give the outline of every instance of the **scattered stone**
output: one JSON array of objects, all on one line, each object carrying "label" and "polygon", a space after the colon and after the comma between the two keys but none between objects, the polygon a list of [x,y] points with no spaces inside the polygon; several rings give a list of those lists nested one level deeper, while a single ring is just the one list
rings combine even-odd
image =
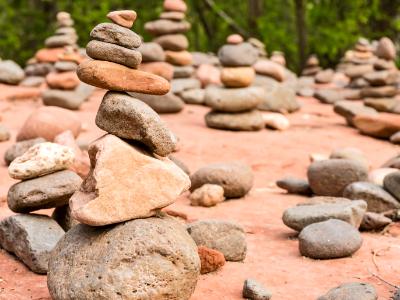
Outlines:
[{"label": "scattered stone", "polygon": [[356,128],[360,130],[360,132],[366,135],[373,136],[373,137],[389,139],[392,135],[399,131],[400,131],[400,116],[390,114],[381,113],[377,115],[360,115],[354,117],[353,122]]},{"label": "scattered stone", "polygon": [[136,34],[136,33],[129,29],[116,24],[110,23],[102,23],[94,27],[89,36],[94,40],[96,40],[104,42],[118,45],[129,49],[138,48],[142,42],[140,36]]},{"label": "scattered stone", "polygon": [[391,223],[392,223],[392,220],[384,215],[372,212],[366,212],[366,213],[363,218],[363,220],[360,226],[361,231],[362,230],[369,231],[373,231],[380,230]]},{"label": "scattered stone", "polygon": [[137,17],[137,15],[135,11],[131,10],[122,10],[118,11],[114,11],[107,14],[107,18],[109,18],[114,23],[127,28],[131,28]]},{"label": "scattered stone", "polygon": [[21,156],[11,162],[8,171],[11,178],[24,180],[46,175],[58,171],[66,169],[72,164],[75,156],[73,149],[53,143],[47,142],[43,143],[40,143],[33,146]]},{"label": "scattered stone", "polygon": [[399,171],[398,169],[394,168],[379,168],[375,170],[374,170],[369,173],[369,180],[370,182],[379,186],[383,187],[383,182],[385,177],[389,174]]},{"label": "scattered stone", "polygon": [[77,137],[81,130],[81,122],[77,115],[69,110],[57,107],[40,107],[29,116],[20,130],[17,136],[17,141],[21,141],[35,139],[41,137],[49,141],[53,140],[55,136],[67,130],[71,130],[75,137]]},{"label": "scattered stone", "polygon": [[201,263],[201,268],[200,272],[201,274],[205,274],[217,271],[219,269],[224,265],[225,265],[225,259],[224,255],[220,252],[216,250],[208,248],[204,246],[199,246],[198,248],[198,252]]},{"label": "scattered stone", "polygon": [[40,143],[46,142],[46,140],[42,138],[37,138],[35,139],[22,141],[16,143],[9,148],[7,150],[4,155],[4,159],[7,165],[8,165],[16,158],[20,156],[21,156],[33,146]]},{"label": "scattered stone", "polygon": [[350,300],[377,300],[378,298],[375,288],[371,285],[367,283],[362,283],[356,282],[358,283],[346,283],[339,286],[330,290],[327,294],[318,298],[317,300],[345,300],[343,299]]},{"label": "scattered stone", "polygon": [[225,45],[218,51],[218,56],[222,65],[228,67],[234,67],[249,66],[253,65],[256,61],[258,57],[258,53],[256,49],[252,45],[248,43],[242,43],[237,45]]},{"label": "scattered stone", "polygon": [[282,131],[286,130],[290,127],[290,123],[288,119],[282,114],[278,113],[263,113],[262,116],[265,123],[266,127],[273,129]]},{"label": "scattered stone", "polygon": [[102,226],[121,222],[133,219],[150,217],[156,214],[157,210],[172,204],[176,198],[190,187],[189,177],[174,163],[167,158],[155,158],[138,146],[131,146],[115,136],[109,134],[99,139],[89,147],[89,153],[91,164],[91,170],[88,177],[84,181],[79,191],[75,192],[70,201],[72,216],[81,223],[93,226]]},{"label": "scattered stone", "polygon": [[342,196],[344,190],[350,183],[361,181],[367,181],[368,175],[368,170],[365,166],[356,161],[347,159],[332,159],[328,160],[318,161],[312,163],[308,169],[307,176],[311,188],[316,195],[325,196],[335,196],[339,197]]},{"label": "scattered stone", "polygon": [[129,93],[129,95],[135,98],[140,100],[150,106],[153,110],[159,114],[176,113],[181,111],[184,109],[185,103],[177,96],[171,92],[170,92],[165,95],[161,96],[155,95],[150,95],[135,93]]},{"label": "scattered stone", "polygon": [[145,72],[129,68],[128,67],[111,62],[94,60],[89,60],[80,64],[77,71],[78,76],[80,80],[90,85],[109,90],[120,91],[126,91],[160,95],[166,94],[169,91],[170,87],[169,83],[164,78]]},{"label": "scattered stone", "polygon": [[142,61],[142,54],[143,53],[139,52],[141,48],[137,50],[133,50],[117,45],[105,42],[95,40],[91,40],[87,45],[86,50],[87,55],[92,58],[96,60],[102,60],[112,62],[126,66],[130,68],[137,68]]},{"label": "scattered stone", "polygon": [[303,179],[300,179],[292,177],[288,177],[281,179],[276,182],[277,186],[281,188],[286,190],[289,194],[310,195],[312,194],[312,191],[307,180]]},{"label": "scattered stone", "polygon": [[259,87],[254,87],[240,88],[230,89],[215,87],[210,87],[206,89],[205,98],[205,104],[213,109],[213,110],[223,112],[239,112],[251,110],[256,108],[260,104],[263,99],[264,94],[264,90]]},{"label": "scattered stone", "polygon": [[188,225],[188,232],[198,246],[204,246],[218,251],[222,253],[227,261],[241,261],[245,260],[247,248],[244,229],[238,224],[233,222],[218,220],[201,220]]},{"label": "scattered stone", "polygon": [[312,224],[304,228],[299,235],[299,248],[301,255],[315,259],[332,259],[350,256],[356,252],[362,245],[362,238],[358,230],[351,225],[343,221],[335,219],[331,219],[329,220]]},{"label": "scattered stone", "polygon": [[400,172],[394,172],[385,176],[383,183],[384,188],[399,201],[400,201]]},{"label": "scattered stone", "polygon": [[195,288],[200,270],[200,262],[196,246],[181,224],[168,217],[133,220],[113,226],[95,228],[81,224],[75,226],[65,234],[52,253],[49,263],[48,284],[50,294],[53,299],[128,299],[137,300],[146,298],[171,300],[176,299],[189,299]]},{"label": "scattered stone", "polygon": [[372,183],[366,182],[354,182],[346,187],[343,193],[344,197],[355,200],[362,200],[366,201],[368,206],[367,211],[372,212],[378,213],[382,213],[392,209],[400,209],[400,203],[392,196],[381,187]]},{"label": "scattered stone", "polygon": [[76,190],[78,190],[83,180],[78,175],[71,171],[66,170],[57,172],[51,174],[17,183],[12,186],[11,187],[8,192],[7,200],[9,208],[16,213],[26,213],[38,210],[62,206],[68,204],[69,199]]},{"label": "scattered stone", "polygon": [[204,184],[204,185],[197,189],[193,191],[189,198],[192,206],[200,206],[209,207],[217,205],[217,204],[222,202],[225,200],[223,187],[213,184]]},{"label": "scattered stone", "polygon": [[239,198],[245,196],[249,192],[253,185],[254,177],[253,173],[250,167],[242,163],[235,162],[231,163],[217,163],[208,165],[198,170],[190,177],[192,185],[191,186],[191,192],[206,184],[215,184],[223,187],[224,191],[224,196],[227,198]]},{"label": "scattered stone", "polygon": [[263,285],[253,279],[246,279],[244,283],[243,291],[242,294],[243,298],[247,299],[256,300],[268,300],[272,298],[272,293],[266,289],[265,289]]},{"label": "scattered stone", "polygon": [[106,93],[100,106],[96,118],[96,125],[100,128],[121,138],[140,141],[150,148],[151,151],[162,156],[166,156],[174,151],[177,142],[175,137],[155,111],[151,109],[148,105],[126,94],[110,91]]},{"label": "scattered stone", "polygon": [[48,261],[51,255],[50,253],[65,233],[62,229],[54,220],[47,216],[31,214],[25,214],[23,215],[14,215],[2,220],[0,223],[0,244],[2,248],[14,254],[30,269],[35,273],[46,274],[48,270]]},{"label": "scattered stone", "polygon": [[[289,208],[285,210],[282,218],[285,225],[297,231],[300,231],[308,225],[332,219],[338,219],[348,223],[356,228],[360,226],[362,220],[367,208],[367,203],[362,200],[357,200],[349,202],[344,202],[340,198],[338,202],[328,203],[301,205]],[[326,199],[322,200],[326,202]]]},{"label": "scattered stone", "polygon": [[232,113],[216,112],[212,111],[205,115],[205,119],[207,126],[211,128],[238,131],[257,131],[263,129],[265,125],[262,115],[258,110],[253,110],[253,111],[237,113],[233,114]]},{"label": "scattered stone", "polygon": [[377,111],[373,108],[365,106],[360,103],[356,103],[352,101],[348,101],[344,100],[345,101],[339,101],[335,103],[334,107],[334,111],[338,114],[342,116],[346,119],[347,124],[351,126],[355,126],[354,122],[354,118],[358,116],[359,115],[363,115],[367,116],[368,115],[372,116],[377,115]]}]

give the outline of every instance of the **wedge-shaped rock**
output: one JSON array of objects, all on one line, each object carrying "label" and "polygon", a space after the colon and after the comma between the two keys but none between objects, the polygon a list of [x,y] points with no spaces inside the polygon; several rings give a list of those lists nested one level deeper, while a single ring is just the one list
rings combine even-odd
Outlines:
[{"label": "wedge-shaped rock", "polygon": [[64,234],[64,230],[54,220],[47,216],[41,215],[30,214],[28,215],[14,215],[5,219],[0,222],[0,246],[6,250],[14,254],[35,273],[46,274],[48,269],[48,261],[50,257],[50,253]]},{"label": "wedge-shaped rock", "polygon": [[70,204],[72,216],[80,222],[92,226],[100,226],[117,223],[133,219],[150,217],[156,213],[158,209],[165,207],[173,203],[178,196],[190,187],[190,179],[177,165],[167,158],[156,159],[137,146],[132,146],[112,135],[105,135],[90,146],[89,151],[91,162],[91,170],[89,175],[83,183],[79,191],[74,194],[70,200]]},{"label": "wedge-shaped rock", "polygon": [[170,85],[168,81],[163,78],[156,75],[133,69],[115,63],[104,61],[94,60],[90,60],[80,64],[77,71],[77,74],[80,80],[90,85],[108,90],[138,92],[148,94],[165,95],[170,89]]},{"label": "wedge-shaped rock", "polygon": [[292,207],[284,211],[283,218],[282,218],[285,225],[297,231],[301,231],[305,227],[311,224],[333,219],[339,219],[348,223],[358,228],[360,225],[367,208],[367,203],[362,200],[357,200],[349,203],[330,203],[310,205],[303,205]]},{"label": "wedge-shaped rock", "polygon": [[49,174],[57,171],[66,169],[73,163],[75,156],[73,149],[68,147],[63,146],[53,143],[47,142],[34,145],[26,152],[21,156],[12,161],[8,169],[10,177],[17,179],[24,180]]},{"label": "wedge-shaped rock", "polygon": [[17,183],[10,188],[9,190],[7,199],[9,208],[14,212],[25,213],[37,210],[62,206],[68,204],[69,199],[80,186],[83,180],[75,173],[69,170],[65,170],[37,178]]},{"label": "wedge-shaped rock", "polygon": [[96,123],[98,127],[121,138],[139,141],[149,147],[151,151],[159,155],[165,156],[173,152],[176,146],[176,139],[172,132],[168,129],[157,113],[146,104],[141,101],[126,94],[109,91],[104,97],[96,117]]}]

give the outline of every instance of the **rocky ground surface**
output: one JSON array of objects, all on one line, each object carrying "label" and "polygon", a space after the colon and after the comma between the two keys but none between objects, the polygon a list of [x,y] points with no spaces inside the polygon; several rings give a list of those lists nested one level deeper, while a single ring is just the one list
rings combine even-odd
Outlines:
[{"label": "rocky ground surface", "polygon": [[[192,299],[240,299],[244,280],[253,277],[271,291],[275,299],[315,299],[341,283],[359,281],[371,283],[377,289],[380,299],[388,299],[392,288],[370,274],[376,274],[395,285],[399,285],[400,249],[398,245],[400,226],[393,224],[384,234],[362,233],[364,243],[360,250],[351,258],[321,261],[300,257],[296,234],[282,223],[282,214],[284,210],[305,199],[300,196],[289,196],[275,186],[275,181],[288,175],[304,178],[309,164],[309,154],[314,153],[330,154],[333,149],[344,147],[356,147],[364,152],[375,169],[399,152],[396,146],[388,142],[360,135],[356,130],[346,126],[344,119],[334,113],[332,106],[321,104],[312,98],[300,98],[304,109],[289,116],[292,126],[286,131],[235,132],[212,130],[205,126],[204,115],[210,110],[206,107],[187,105],[181,114],[161,115],[169,127],[180,137],[180,151],[175,155],[187,164],[192,172],[209,163],[228,161],[243,161],[251,166],[255,174],[255,186],[244,199],[226,201],[214,207],[192,207],[186,193],[169,208],[187,214],[190,221],[213,218],[237,221],[244,226],[247,234],[248,253],[244,263],[227,262],[220,271],[201,276]],[[45,276],[34,274],[12,256],[0,249],[0,299],[50,299]],[[34,108],[41,106],[40,102],[22,100],[0,101],[0,115],[2,122],[10,128],[13,139],[0,144],[0,158],[15,140],[15,136],[27,117]],[[86,129],[77,140],[89,141],[101,135],[102,131],[95,126],[94,118],[104,92],[98,91],[77,112]],[[7,169],[3,161],[0,165],[0,219],[12,214],[6,203],[6,194],[13,181],[7,174]],[[43,212],[50,214],[50,210]]]}]

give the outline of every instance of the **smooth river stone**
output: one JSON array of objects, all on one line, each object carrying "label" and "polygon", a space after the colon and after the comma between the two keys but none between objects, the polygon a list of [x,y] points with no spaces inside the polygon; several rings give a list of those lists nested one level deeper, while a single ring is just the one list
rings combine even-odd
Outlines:
[{"label": "smooth river stone", "polygon": [[140,36],[136,34],[136,33],[129,29],[116,24],[110,23],[102,23],[94,27],[90,34],[90,37],[95,40],[114,44],[130,49],[136,48],[140,46],[142,42]]},{"label": "smooth river stone", "polygon": [[180,97],[176,96],[174,93],[170,92],[165,95],[160,96],[156,95],[150,95],[135,93],[128,93],[133,97],[142,101],[152,108],[156,112],[159,114],[176,113],[182,111],[186,103],[182,101]]},{"label": "smooth river stone", "polygon": [[161,35],[174,34],[184,33],[191,29],[191,24],[186,21],[182,21],[178,22],[164,19],[160,19],[155,21],[149,22],[145,24],[145,30],[151,34],[157,36]]},{"label": "smooth river stone", "polygon": [[165,61],[165,54],[163,49],[159,44],[152,42],[148,43],[143,43],[138,49],[142,55],[143,61],[144,62],[160,62]]},{"label": "smooth river stone", "polygon": [[108,90],[137,92],[147,94],[165,95],[170,89],[170,85],[168,81],[163,78],[156,75],[133,69],[115,63],[104,61],[92,60],[81,63],[78,68],[77,73],[80,80],[90,85]]},{"label": "smooth river stone", "polygon": [[241,88],[229,89],[214,87],[210,87],[206,89],[205,100],[205,104],[210,107],[215,111],[228,112],[239,112],[251,110],[256,108],[263,100],[265,92],[261,87],[255,87]]},{"label": "smooth river stone", "polygon": [[165,35],[158,37],[154,40],[154,42],[159,44],[163,49],[167,50],[176,51],[180,51],[187,50],[189,46],[189,42],[187,37],[185,35],[181,34],[168,34],[170,35]]},{"label": "smooth river stone", "polygon": [[221,80],[223,84],[227,87],[232,88],[240,88],[247,87],[251,85],[255,78],[255,72],[253,68],[249,67],[237,67],[233,68],[223,68],[221,72]]},{"label": "smooth river stone", "polygon": [[252,45],[248,43],[243,43],[236,45],[226,45],[221,48],[218,53],[218,56],[222,65],[225,66],[237,67],[242,66],[252,66],[256,61],[258,57],[258,53],[256,49]]},{"label": "smooth river stone", "polygon": [[116,24],[127,28],[131,28],[137,17],[137,13],[135,11],[131,10],[122,10],[118,11],[113,11],[107,14],[107,18],[109,19]]},{"label": "smooth river stone", "polygon": [[172,132],[168,129],[166,125],[160,118],[156,112],[146,104],[141,101],[123,93],[109,91],[106,93],[100,106],[96,118],[96,125],[100,128],[121,138],[138,141],[146,145],[151,151],[161,156],[166,156],[172,152],[176,146],[176,139]]},{"label": "smooth river stone", "polygon": [[207,126],[211,128],[228,130],[237,131],[257,131],[263,129],[265,125],[262,115],[258,110],[252,110],[254,111],[249,111],[237,113],[232,113],[220,112],[212,111],[205,115],[205,119]]},{"label": "smooth river stone", "polygon": [[93,59],[102,60],[124,65],[131,68],[137,68],[142,61],[142,54],[138,51],[129,49],[110,43],[93,40],[87,44],[86,51],[87,55]]},{"label": "smooth river stone", "polygon": [[91,171],[79,190],[70,198],[71,215],[80,222],[92,226],[101,226],[118,223],[129,220],[149,217],[155,215],[158,210],[173,203],[179,195],[190,188],[190,180],[187,174],[168,158],[154,157],[138,146],[132,146],[115,136],[109,134],[104,136],[93,143],[88,150],[91,162]]}]

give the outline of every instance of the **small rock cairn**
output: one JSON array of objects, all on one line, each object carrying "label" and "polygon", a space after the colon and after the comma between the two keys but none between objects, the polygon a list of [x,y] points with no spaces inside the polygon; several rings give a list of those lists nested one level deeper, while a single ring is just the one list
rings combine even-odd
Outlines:
[{"label": "small rock cairn", "polygon": [[314,76],[319,72],[321,71],[321,67],[319,65],[319,60],[317,56],[316,55],[312,55],[307,59],[305,67],[302,72],[302,76]]},{"label": "small rock cairn", "polygon": [[149,106],[124,92],[134,92],[160,95],[168,93],[169,83],[165,79],[136,69],[140,62],[138,48],[141,44],[141,38],[130,29],[136,18],[135,11],[116,11],[107,14],[112,23],[101,23],[92,30],[87,54],[93,59],[79,65],[77,73],[82,81],[98,87],[111,90],[105,94],[96,117],[96,125],[108,133],[91,144],[89,148],[91,171],[78,190],[70,199],[71,215],[81,223],[69,230],[55,248],[49,263],[48,286],[52,299],[189,299],[194,290],[200,271],[200,263],[196,245],[182,224],[162,213],[160,209],[174,202],[179,195],[190,187],[190,178],[167,157],[175,148],[176,138]]},{"label": "small rock cairn", "polygon": [[251,86],[255,78],[255,72],[252,66],[258,58],[258,53],[252,45],[241,40],[228,37],[228,43],[221,48],[218,53],[219,59],[223,67],[221,73],[221,81],[225,87],[207,87],[205,97],[205,104],[213,109],[205,116],[205,120],[208,127],[219,129],[242,131],[252,131],[264,128],[264,123],[262,115],[257,109],[258,105],[263,101],[265,94],[264,89],[260,87]]}]

